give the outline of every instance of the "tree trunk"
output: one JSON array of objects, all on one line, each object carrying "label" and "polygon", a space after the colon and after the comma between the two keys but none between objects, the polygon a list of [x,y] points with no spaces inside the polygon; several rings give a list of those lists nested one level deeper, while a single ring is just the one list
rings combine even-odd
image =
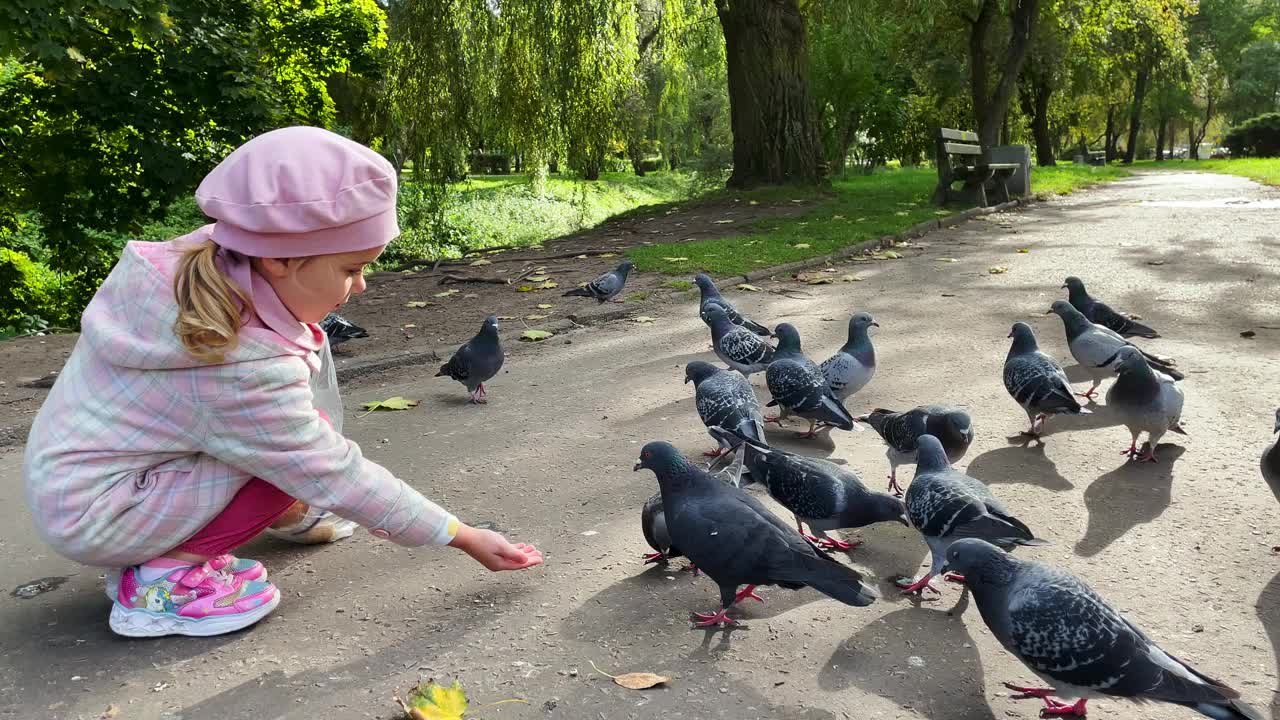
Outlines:
[{"label": "tree trunk", "polygon": [[790,183],[819,184],[826,180],[813,100],[810,89],[806,26],[796,0],[735,0],[731,3],[716,3],[726,45],[727,73],[733,143],[733,171],[726,185],[737,188]]},{"label": "tree trunk", "polygon": [[1130,119],[1128,137],[1124,160],[1124,164],[1132,164],[1135,159],[1138,136],[1140,129],[1141,115],[1150,73],[1150,63],[1143,63],[1136,72],[1134,96],[1130,112]]},{"label": "tree trunk", "polygon": [[1109,105],[1107,110],[1105,136],[1104,148],[1105,152],[1105,160],[1109,163],[1115,160],[1117,156],[1116,144],[1117,134],[1115,124],[1115,110],[1114,106]]},{"label": "tree trunk", "polygon": [[1167,156],[1171,159],[1175,158],[1176,146],[1175,140],[1176,136],[1176,121],[1172,116],[1167,120],[1168,126],[1165,133],[1168,143],[1168,149]]},{"label": "tree trunk", "polygon": [[1036,165],[1043,167],[1056,165],[1056,144],[1050,130],[1048,108],[1053,89],[1042,73],[1033,73],[1028,75],[1022,97],[1023,112],[1031,119],[1032,132],[1036,148]]},{"label": "tree trunk", "polygon": [[1195,160],[1199,160],[1199,148],[1207,131],[1207,127],[1213,116],[1214,112],[1214,98],[1211,90],[1207,95],[1207,105],[1204,119],[1197,131],[1195,122],[1190,122],[1188,130],[1191,142],[1189,149],[1189,156]]},{"label": "tree trunk", "polygon": [[1164,158],[1167,120],[1158,117],[1156,132],[1156,148],[1155,161],[1162,162]]},{"label": "tree trunk", "polygon": [[1001,128],[1013,94],[1018,76],[1028,52],[1039,0],[1016,0],[1010,18],[1010,39],[1001,67],[1001,74],[994,91],[988,93],[988,62],[986,44],[991,24],[997,12],[997,0],[982,0],[977,15],[967,19],[970,24],[969,51],[972,102],[981,143],[985,148],[997,144]]}]

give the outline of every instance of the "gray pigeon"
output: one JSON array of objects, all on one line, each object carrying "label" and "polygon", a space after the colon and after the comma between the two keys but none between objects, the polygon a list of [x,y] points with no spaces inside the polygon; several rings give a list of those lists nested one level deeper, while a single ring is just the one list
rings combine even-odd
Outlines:
[{"label": "gray pigeon", "polygon": [[1141,432],[1147,432],[1149,448],[1138,460],[1156,462],[1155,451],[1160,438],[1168,431],[1187,435],[1179,423],[1184,401],[1183,393],[1173,380],[1154,371],[1135,347],[1121,347],[1115,356],[1104,361],[1104,365],[1116,368],[1120,375],[1106,393],[1106,402],[1109,410],[1118,416],[1131,433],[1132,439],[1130,447],[1124,451],[1131,459],[1138,458],[1137,438]]},{"label": "gray pigeon", "polygon": [[1045,314],[1054,313],[1062,319],[1070,352],[1077,362],[1089,372],[1093,380],[1092,386],[1080,396],[1089,398],[1093,397],[1102,381],[1112,374],[1111,370],[1103,363],[1122,347],[1128,346],[1137,348],[1153,369],[1163,373],[1176,380],[1183,380],[1185,376],[1173,368],[1175,361],[1142,351],[1127,340],[1108,328],[1092,323],[1068,302],[1059,300],[1052,303],[1051,309]]},{"label": "gray pigeon", "polygon": [[1003,368],[1003,382],[1008,393],[1023,407],[1031,424],[1030,429],[1022,434],[1038,438],[1044,419],[1057,414],[1090,414],[1089,410],[1083,408],[1075,399],[1068,380],[1062,367],[1056,360],[1039,351],[1035,336],[1030,327],[1024,323],[1018,322],[1013,325],[1009,336],[1013,341]]},{"label": "gray pigeon", "polygon": [[738,312],[734,306],[721,295],[713,280],[704,273],[699,273],[695,278],[695,283],[699,288],[701,297],[699,311],[705,322],[709,322],[706,313],[708,307],[714,305],[720,307],[733,324],[747,329],[758,335],[767,337],[772,335],[772,331],[768,328],[751,320]]},{"label": "gray pigeon", "polygon": [[705,452],[706,456],[717,457],[744,440],[749,440],[765,446],[762,411],[751,384],[743,377],[737,373],[719,368],[703,361],[692,361],[686,367],[686,383],[692,381],[695,385],[695,403],[699,416],[718,445],[717,450]]},{"label": "gray pigeon", "polygon": [[745,468],[753,481],[763,484],[774,499],[794,514],[798,532],[804,534],[803,523],[807,523],[815,536],[805,535],[807,539],[827,549],[847,550],[857,545],[829,537],[827,531],[862,527],[879,522],[894,521],[907,525],[905,508],[901,500],[886,494],[868,490],[854,473],[827,461],[760,446],[749,441],[744,444]]},{"label": "gray pigeon", "polygon": [[[852,416],[839,399],[832,395],[822,371],[802,353],[799,333],[795,327],[787,323],[778,324],[775,332],[780,341],[766,372],[766,382],[773,399],[766,405],[771,407],[776,405],[788,412],[809,420],[811,429],[801,437],[814,437],[818,423],[852,431],[857,427]],[[766,422],[776,422],[781,425],[782,413],[775,417],[766,418]]]},{"label": "gray pigeon", "polygon": [[1159,333],[1153,329],[1113,310],[1105,303],[1090,296],[1081,280],[1077,277],[1067,277],[1062,287],[1069,290],[1069,303],[1093,323],[1103,326],[1125,337],[1138,336],[1148,338],[1160,338]]},{"label": "gray pigeon", "polygon": [[486,318],[478,334],[461,346],[454,354],[449,361],[440,367],[436,377],[447,376],[462,383],[471,394],[471,403],[485,404],[487,393],[483,384],[499,373],[504,361],[504,355],[499,338],[497,318],[491,315]]},{"label": "gray pigeon", "polygon": [[[1166,702],[1187,707],[1216,720],[1263,720],[1259,712],[1241,701],[1239,693],[1163,650],[1080,579],[1059,568],[1014,557],[977,538],[956,541],[947,551],[945,569],[963,574],[984,622],[998,641],[1051,688],[1026,688],[1005,684],[1010,690],[1045,701],[1043,714],[1085,716],[1089,698],[1113,697],[1142,702]],[[1079,698],[1074,704],[1055,700],[1054,696]]]},{"label": "gray pigeon", "polygon": [[918,438],[925,434],[932,435],[940,440],[950,462],[955,463],[964,456],[974,437],[971,419],[968,413],[958,408],[940,405],[920,406],[906,412],[897,412],[878,408],[856,419],[873,427],[887,445],[886,455],[891,465],[889,489],[901,498],[902,490],[896,480],[896,469],[899,464],[915,463]]},{"label": "gray pigeon", "polygon": [[733,324],[720,306],[711,305],[707,308],[704,317],[711,331],[713,348],[717,356],[731,368],[746,377],[753,373],[763,371],[774,359],[774,349],[766,340],[747,329]]},{"label": "gray pigeon", "polygon": [[[1280,502],[1280,439],[1270,444],[1263,454],[1260,462],[1262,475],[1275,496]],[[1272,433],[1280,433],[1280,408],[1277,408],[1275,416],[1275,425]]]},{"label": "gray pigeon", "polygon": [[612,300],[623,290],[629,273],[635,267],[631,261],[625,260],[614,270],[603,274],[591,281],[583,287],[572,289],[564,293],[563,296],[578,296],[595,298],[600,303]]},{"label": "gray pigeon", "polygon": [[672,546],[671,540],[666,525],[661,493],[657,493],[648,499],[642,509],[641,519],[643,536],[648,544],[656,552],[644,555],[644,563],[666,563],[670,558],[683,556],[680,550]]},{"label": "gray pigeon", "polygon": [[932,561],[930,570],[918,580],[904,584],[904,593],[920,593],[929,586],[931,578],[940,573],[949,545],[961,538],[981,538],[1010,551],[1016,546],[1032,546],[1048,544],[1044,540],[1037,539],[1026,525],[1012,515],[981,481],[950,467],[941,443],[934,436],[926,434],[919,437],[916,475],[906,493],[905,504],[910,524],[922,534],[931,551]]},{"label": "gray pigeon", "polygon": [[698,627],[737,624],[725,614],[732,605],[746,598],[761,599],[753,591],[758,585],[776,585],[793,590],[808,586],[848,605],[867,606],[877,598],[876,590],[864,583],[863,576],[812,545],[753,496],[719,480],[691,464],[669,443],[657,441],[644,445],[634,470],[645,468],[654,471],[660,487],[667,529],[672,541],[696,567],[712,579],[720,588],[721,606],[715,613],[696,613]]},{"label": "gray pigeon", "polygon": [[823,362],[820,366],[832,394],[842,402],[868,384],[874,375],[876,367],[875,351],[868,333],[869,327],[880,327],[869,313],[860,312],[853,315],[849,321],[847,342],[830,358]]}]

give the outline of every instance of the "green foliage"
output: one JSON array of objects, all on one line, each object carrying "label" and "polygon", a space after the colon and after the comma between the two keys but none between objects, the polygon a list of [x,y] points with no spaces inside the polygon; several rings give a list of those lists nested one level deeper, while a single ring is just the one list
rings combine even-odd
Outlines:
[{"label": "green foliage", "polygon": [[1230,150],[1233,156],[1242,157],[1273,157],[1280,156],[1280,113],[1269,113],[1252,118],[1237,126],[1230,129],[1224,136],[1224,143]]},{"label": "green foliage", "polygon": [[42,330],[51,324],[65,327],[72,319],[73,309],[67,295],[67,277],[33,260],[22,252],[0,247],[0,328],[9,329],[9,334]]}]

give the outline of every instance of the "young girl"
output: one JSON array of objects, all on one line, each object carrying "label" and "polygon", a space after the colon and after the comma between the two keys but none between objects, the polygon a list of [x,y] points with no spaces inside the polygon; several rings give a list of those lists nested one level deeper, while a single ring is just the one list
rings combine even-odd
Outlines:
[{"label": "young girl", "polygon": [[543,562],[533,545],[510,544],[498,533],[471,528],[365,457],[341,432],[341,408],[325,335],[316,323],[365,288],[363,271],[396,235],[397,174],[385,159],[363,146],[318,128],[294,127],[263,134],[233,152],[207,176],[195,194],[201,210],[216,222],[168,243],[132,242],[83,314],[81,337],[31,429],[24,460],[26,495],[40,534],[57,552],[84,564],[123,569],[108,573],[112,631],[127,636],[216,635],[247,627],[274,610],[281,596],[260,563],[228,554],[273,524],[303,539],[332,539],[351,533],[322,516],[327,510],[369,529],[373,535],[408,547],[442,543],[461,549],[492,571],[526,568]]}]

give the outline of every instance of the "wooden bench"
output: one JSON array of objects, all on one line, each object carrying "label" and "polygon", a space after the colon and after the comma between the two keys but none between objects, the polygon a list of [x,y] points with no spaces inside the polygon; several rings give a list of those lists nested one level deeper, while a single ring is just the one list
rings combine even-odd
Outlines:
[{"label": "wooden bench", "polygon": [[[988,205],[987,192],[989,185],[999,202],[1006,202],[1010,199],[1005,181],[1020,167],[1017,163],[991,163],[986,160],[986,153],[979,143],[979,138],[976,133],[948,128],[940,128],[936,143],[936,158],[939,180],[933,199],[934,204],[942,205],[953,200],[965,200],[984,207]],[[964,187],[959,192],[950,187],[957,182],[964,182]]]}]

